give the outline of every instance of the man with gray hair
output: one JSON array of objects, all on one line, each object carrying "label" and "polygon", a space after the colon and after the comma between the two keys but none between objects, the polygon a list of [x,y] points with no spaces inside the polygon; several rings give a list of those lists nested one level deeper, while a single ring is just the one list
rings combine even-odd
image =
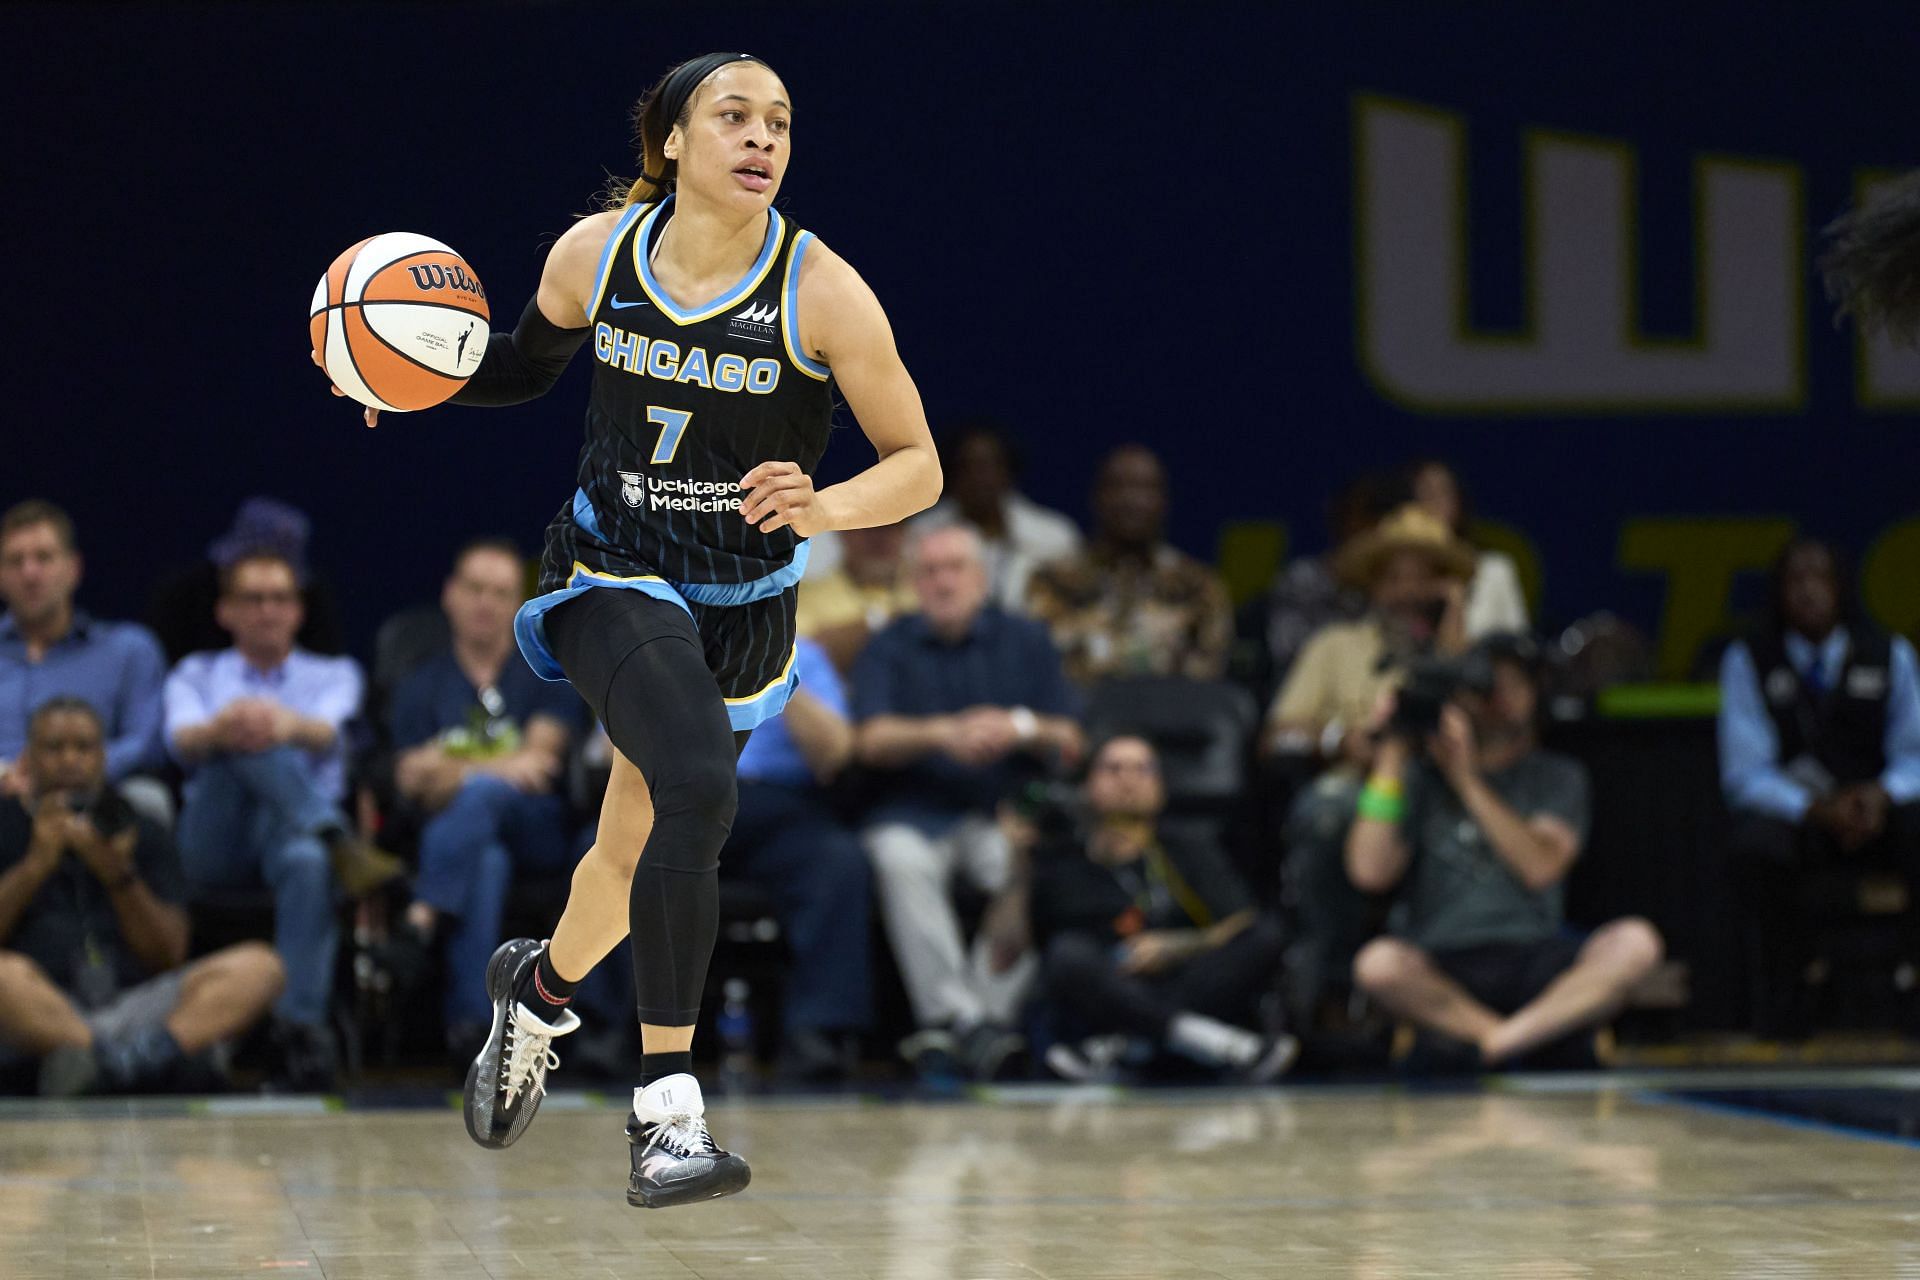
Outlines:
[{"label": "man with gray hair", "polygon": [[951,526],[925,532],[914,541],[908,559],[920,612],[897,619],[870,639],[852,674],[858,757],[885,781],[863,836],[878,879],[882,915],[921,1031],[901,1047],[924,1076],[940,1076],[957,1065],[989,1079],[1019,1042],[1004,1029],[1026,982],[1024,904],[1005,898],[991,906],[969,960],[948,884],[961,875],[982,893],[998,896],[1008,887],[1012,854],[994,819],[999,800],[1054,761],[1072,765],[1084,750],[1073,692],[1044,626],[993,607],[980,537],[970,526]]}]

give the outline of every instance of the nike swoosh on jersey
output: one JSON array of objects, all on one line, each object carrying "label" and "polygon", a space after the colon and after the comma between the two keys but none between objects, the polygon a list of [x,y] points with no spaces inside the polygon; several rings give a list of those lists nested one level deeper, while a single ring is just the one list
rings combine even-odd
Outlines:
[{"label": "nike swoosh on jersey", "polygon": [[609,305],[615,309],[627,309],[647,305],[647,299],[623,301],[615,295],[609,299]]}]

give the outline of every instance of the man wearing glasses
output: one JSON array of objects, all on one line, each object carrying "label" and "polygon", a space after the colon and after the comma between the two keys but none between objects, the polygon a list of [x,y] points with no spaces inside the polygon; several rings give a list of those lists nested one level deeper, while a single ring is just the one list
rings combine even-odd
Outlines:
[{"label": "man wearing glasses", "polygon": [[235,642],[230,649],[190,654],[171,671],[164,688],[165,735],[170,750],[189,773],[177,838],[189,881],[196,889],[268,886],[275,900],[275,946],[287,967],[287,986],[275,1006],[276,1034],[284,1053],[287,1082],[299,1089],[325,1088],[331,1081],[334,1052],[326,1023],[336,943],[333,884],[336,873],[350,894],[364,893],[399,871],[398,864],[361,846],[340,807],[347,787],[343,727],[358,712],[363,690],[362,672],[352,658],[317,656],[293,644],[303,620],[300,583],[294,566],[277,551],[242,555],[223,571],[216,617]]}]

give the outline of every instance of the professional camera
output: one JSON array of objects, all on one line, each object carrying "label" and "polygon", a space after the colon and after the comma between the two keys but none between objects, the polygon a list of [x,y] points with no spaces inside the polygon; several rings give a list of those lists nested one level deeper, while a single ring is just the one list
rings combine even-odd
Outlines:
[{"label": "professional camera", "polygon": [[68,807],[76,814],[86,816],[100,835],[110,839],[133,826],[136,820],[133,809],[117,791],[109,787],[94,794],[72,793],[67,798]]},{"label": "professional camera", "polygon": [[1404,663],[1405,679],[1397,694],[1394,711],[1387,726],[1388,733],[1419,739],[1437,732],[1443,708],[1461,693],[1489,694],[1494,686],[1494,662],[1501,660],[1517,662],[1531,671],[1538,669],[1539,649],[1530,637],[1515,633],[1487,636],[1458,657],[1418,656]]}]

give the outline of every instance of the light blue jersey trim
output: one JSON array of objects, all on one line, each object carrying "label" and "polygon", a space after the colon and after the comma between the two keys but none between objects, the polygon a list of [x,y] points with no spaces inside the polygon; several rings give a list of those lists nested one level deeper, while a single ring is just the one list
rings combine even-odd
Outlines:
[{"label": "light blue jersey trim", "polygon": [[[530,668],[543,680],[564,683],[567,678],[552,650],[544,626],[545,615],[558,605],[596,588],[630,589],[675,604],[692,616],[689,601],[715,606],[740,605],[775,596],[801,580],[810,555],[810,541],[800,540],[790,563],[764,577],[743,584],[676,584],[654,577],[628,577],[598,574],[577,566],[564,587],[526,601],[515,614],[514,626],[516,641]],[[748,728],[780,712],[788,693],[798,684],[797,665],[790,660],[789,680],[758,695],[748,703],[729,704],[729,716],[736,720],[735,729]],[[590,518],[593,512],[584,492],[577,490],[574,507],[576,523],[597,538],[598,530],[579,520],[582,507]],[[748,725],[737,723],[742,715],[754,717]],[[761,705],[777,693],[777,700],[767,707]]]},{"label": "light blue jersey trim", "polygon": [[576,489],[572,510],[574,524],[602,543],[608,541],[598,525],[597,516],[589,498],[582,489]]},{"label": "light blue jersey trim", "polygon": [[802,539],[796,546],[793,557],[789,564],[759,579],[739,584],[673,584],[686,599],[695,603],[718,606],[741,605],[776,595],[799,582],[804,574],[810,554],[810,542]]},{"label": "light blue jersey trim", "polygon": [[678,306],[652,273],[649,253],[644,250],[654,219],[672,203],[670,199],[652,208],[636,237],[634,256],[643,285],[656,305],[681,325],[712,317],[749,295],[764,278],[783,237],[784,221],[776,210],[768,209],[768,228],[761,253],[751,268],[727,293],[691,309],[684,309]]},{"label": "light blue jersey trim", "polygon": [[790,655],[785,679],[747,700],[727,703],[727,710],[731,727],[736,732],[750,730],[782,713],[793,691],[800,683],[798,664]]},{"label": "light blue jersey trim", "polygon": [[814,238],[812,233],[803,230],[797,235],[791,252],[785,280],[783,326],[789,357],[804,371],[822,380],[830,378],[832,369],[806,355],[802,349],[799,337],[797,300],[800,274],[805,251]]},{"label": "light blue jersey trim", "polygon": [[526,601],[516,613],[514,623],[515,638],[523,656],[536,675],[547,682],[567,682],[567,676],[552,651],[545,629],[545,615],[559,605],[596,588],[616,588],[637,590],[652,597],[673,603],[691,615],[691,608],[670,583],[657,580],[628,580],[602,577],[577,572],[569,578],[568,586]]},{"label": "light blue jersey trim", "polygon": [[633,206],[626,210],[617,221],[604,247],[596,272],[595,283],[586,312],[587,320],[591,324],[602,300],[615,250],[635,220],[653,206],[643,204]]}]

